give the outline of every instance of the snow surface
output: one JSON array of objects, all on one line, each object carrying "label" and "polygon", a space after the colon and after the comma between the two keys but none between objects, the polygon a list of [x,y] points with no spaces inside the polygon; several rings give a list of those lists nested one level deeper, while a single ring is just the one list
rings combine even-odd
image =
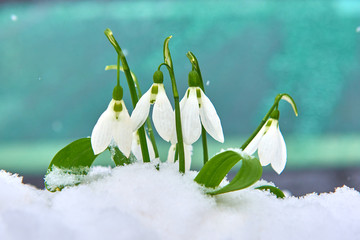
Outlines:
[{"label": "snow surface", "polygon": [[[160,171],[156,170],[153,164],[136,164],[115,168],[91,167],[89,176],[78,186],[65,188],[60,192],[53,193],[22,184],[22,178],[0,170],[0,240],[25,239],[87,239],[219,239],[223,240],[240,239],[356,239],[360,236],[360,193],[347,187],[338,188],[334,193],[310,194],[300,198],[294,197],[279,199],[267,192],[257,190],[253,188],[212,197],[203,194],[203,188],[193,181],[196,172],[188,172],[183,176],[177,172],[177,165],[166,163],[160,164]],[[257,185],[269,184],[262,180]]]}]

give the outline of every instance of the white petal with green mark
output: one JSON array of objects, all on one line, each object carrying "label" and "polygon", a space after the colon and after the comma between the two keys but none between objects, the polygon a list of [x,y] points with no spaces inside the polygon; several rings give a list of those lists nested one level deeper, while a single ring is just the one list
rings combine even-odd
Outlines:
[{"label": "white petal with green mark", "polygon": [[201,93],[201,97],[199,101],[200,105],[200,115],[202,124],[207,132],[216,140],[222,143],[224,142],[224,137],[220,119],[215,109],[215,108],[209,99],[199,87],[198,89]]},{"label": "white petal with green mark", "polygon": [[286,146],[283,138],[278,126],[278,121],[273,119],[273,122],[268,130],[262,138],[260,142],[258,147],[258,151],[259,159],[262,165],[265,166],[271,163],[274,170],[279,174],[283,171],[286,163]]},{"label": "white petal with green mark", "polygon": [[132,132],[133,134],[132,127],[132,122],[123,100],[121,101],[123,106],[122,110],[119,114],[118,120],[117,120],[115,125],[113,134],[113,138],[117,145],[120,151],[127,157],[129,157],[131,151],[132,137]]}]

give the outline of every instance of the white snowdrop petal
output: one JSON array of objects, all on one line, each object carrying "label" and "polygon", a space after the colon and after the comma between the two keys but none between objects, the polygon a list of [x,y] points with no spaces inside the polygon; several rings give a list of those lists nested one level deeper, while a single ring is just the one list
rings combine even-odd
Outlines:
[{"label": "white snowdrop petal", "polygon": [[[132,140],[131,152],[132,152],[138,161],[142,161],[143,160],[139,136],[137,131],[133,133]],[[147,145],[150,159],[151,160],[155,159],[155,154],[153,146],[146,133],[145,137],[146,136]]]},{"label": "white snowdrop petal", "polygon": [[154,148],[151,141],[150,140],[147,134],[145,134],[147,143],[148,149],[150,160],[151,160],[155,159],[155,153]]},{"label": "white snowdrop petal", "polygon": [[162,84],[160,85],[159,83],[158,94],[154,105],[152,117],[154,124],[155,127],[159,135],[166,141],[170,141],[174,127],[175,123],[174,112],[172,108],[171,104],[165,92],[164,88]]},{"label": "white snowdrop petal", "polygon": [[175,159],[176,144],[172,144],[169,149],[168,154],[167,161],[171,163],[174,163]]},{"label": "white snowdrop petal", "polygon": [[181,120],[183,136],[183,139],[186,144],[190,145],[197,141],[201,134],[201,124],[199,114],[199,110],[198,101],[196,96],[196,92],[195,88],[188,88],[190,89],[190,93],[188,98],[186,102],[181,110]]},{"label": "white snowdrop petal", "polygon": [[192,159],[191,160],[192,152],[193,148],[192,145],[190,145],[184,144],[184,148],[185,160],[185,171],[190,170],[191,165],[191,161]]},{"label": "white snowdrop petal", "polygon": [[[176,126],[174,123],[174,128],[173,128],[170,140],[171,144],[176,144],[177,142],[177,135],[176,130]],[[185,95],[180,102],[180,111],[182,111],[183,107],[185,104],[187,100],[187,92],[190,90],[187,90],[185,94]],[[175,118],[175,111],[174,113],[173,112]]]},{"label": "white snowdrop petal", "polygon": [[[190,145],[184,144],[184,148],[185,166],[185,171],[190,170],[191,164],[191,160],[192,152],[193,148],[192,145]],[[167,161],[171,163],[174,163],[175,160],[176,144],[172,144],[170,147],[168,152],[168,156]]]},{"label": "white snowdrop petal", "polygon": [[186,91],[184,96],[181,100],[179,104],[180,108],[180,109],[184,109],[183,108],[188,98],[187,97],[188,93],[190,90],[191,89],[187,89],[187,91]]},{"label": "white snowdrop petal", "polygon": [[276,129],[276,135],[277,133],[276,139],[277,137],[276,141],[278,142],[278,146],[279,158],[274,159],[271,163],[272,168],[279,174],[284,170],[286,163],[287,156],[286,149],[286,145],[283,137],[279,128],[278,126]]},{"label": "white snowdrop petal", "polygon": [[132,140],[131,151],[136,158],[139,162],[143,160],[141,151],[140,142],[139,136],[137,131],[136,131],[134,132],[133,133]]},{"label": "white snowdrop petal", "polygon": [[114,129],[115,123],[115,116],[109,107],[100,117],[95,125],[91,135],[91,144],[95,155],[96,155],[104,151],[109,145],[112,139],[112,133]]},{"label": "white snowdrop petal", "polygon": [[115,125],[115,130],[113,134],[113,138],[121,152],[127,157],[129,157],[131,151],[132,139],[132,132],[133,134],[132,127],[132,122],[127,110],[123,101],[122,102],[123,108],[119,115],[119,117]]},{"label": "white snowdrop petal", "polygon": [[247,154],[250,155],[254,154],[258,148],[258,146],[267,128],[266,126],[267,122],[264,125],[257,134],[248,145],[243,151]]},{"label": "white snowdrop petal", "polygon": [[150,103],[151,87],[139,100],[134,109],[131,116],[132,124],[132,130],[135,131],[141,127],[143,125],[147,118],[149,114],[150,107]]},{"label": "white snowdrop petal", "polygon": [[213,105],[209,99],[200,88],[198,88],[201,92],[200,111],[200,115],[202,124],[207,132],[216,140],[222,143],[224,142],[224,137],[220,119]]},{"label": "white snowdrop petal", "polygon": [[171,144],[176,144],[177,142],[177,136],[175,124],[174,125],[171,135],[170,140]]},{"label": "white snowdrop petal", "polygon": [[279,142],[277,136],[277,128],[275,122],[277,122],[278,121],[274,121],[268,130],[262,138],[260,142],[258,147],[258,151],[259,159],[263,167],[271,163],[277,159],[281,158],[281,153],[279,150]]}]

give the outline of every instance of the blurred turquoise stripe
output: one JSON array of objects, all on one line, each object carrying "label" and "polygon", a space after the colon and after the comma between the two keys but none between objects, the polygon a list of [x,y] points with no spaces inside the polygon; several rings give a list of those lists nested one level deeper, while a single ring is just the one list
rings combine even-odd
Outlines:
[{"label": "blurred turquoise stripe", "polygon": [[[287,169],[306,169],[320,167],[343,167],[360,166],[360,135],[345,136],[337,135],[330,136],[310,136],[298,138],[293,136],[285,137],[288,153]],[[0,168],[5,170],[22,174],[44,174],[52,158],[56,152],[65,146],[70,141],[48,141],[44,142],[12,143],[0,143]],[[226,138],[225,143],[221,144],[211,140],[209,142],[209,151],[210,157],[223,149],[236,147],[241,145],[243,139],[233,138]],[[202,165],[202,155],[201,142],[195,144],[192,159],[192,169],[199,169]],[[110,158],[108,150],[95,161],[95,165],[107,165],[114,166]],[[162,161],[166,161],[169,144],[162,141],[158,141]]]}]

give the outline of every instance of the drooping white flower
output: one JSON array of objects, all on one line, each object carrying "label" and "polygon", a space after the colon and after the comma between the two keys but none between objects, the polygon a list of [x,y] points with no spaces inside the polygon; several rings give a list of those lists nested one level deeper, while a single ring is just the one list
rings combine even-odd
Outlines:
[{"label": "drooping white flower", "polygon": [[245,153],[252,155],[257,149],[260,162],[264,167],[270,163],[272,167],[279,175],[285,167],[287,155],[286,151],[286,147],[284,139],[280,131],[279,126],[278,119],[273,118],[269,118],[262,128],[244,150]]},{"label": "drooping white flower", "polygon": [[149,114],[151,104],[154,104],[152,118],[155,128],[161,137],[166,141],[170,141],[172,133],[174,129],[175,122],[174,113],[170,102],[166,94],[162,80],[163,79],[161,71],[156,71],[154,75],[154,82],[148,91],[141,97],[132,113],[131,117],[133,124],[133,131],[135,131],[143,125],[147,118]]},{"label": "drooping white flower", "polygon": [[[200,87],[199,88],[197,83],[198,73],[192,70],[189,74],[189,87],[180,103],[181,120],[183,137],[184,143],[190,145],[197,141],[201,134],[201,125],[203,125],[206,131],[216,140],[222,143],[224,142],[224,137],[222,128],[220,120],[218,115],[213,105],[209,99],[204,93]],[[196,80],[191,81],[193,77]]]},{"label": "drooping white flower", "polygon": [[91,135],[91,143],[94,153],[98,154],[104,151],[110,144],[112,139],[118,147],[121,152],[127,157],[129,157],[131,149],[132,137],[132,122],[123,100],[116,100],[112,99],[109,104],[107,109],[105,111],[100,117],[95,125]]},{"label": "drooping white flower", "polygon": [[[184,144],[184,149],[185,167],[185,171],[190,170],[191,162],[192,148],[193,150],[192,145],[190,145]],[[168,156],[167,161],[174,164],[175,160],[176,144],[172,144],[169,149],[168,154]]]},{"label": "drooping white flower", "polygon": [[[143,160],[141,149],[139,134],[136,130],[133,134],[132,142],[131,151],[139,162]],[[146,134],[145,133],[147,145],[149,153],[150,160],[156,159],[155,158],[155,154],[153,146],[150,140]]]}]

